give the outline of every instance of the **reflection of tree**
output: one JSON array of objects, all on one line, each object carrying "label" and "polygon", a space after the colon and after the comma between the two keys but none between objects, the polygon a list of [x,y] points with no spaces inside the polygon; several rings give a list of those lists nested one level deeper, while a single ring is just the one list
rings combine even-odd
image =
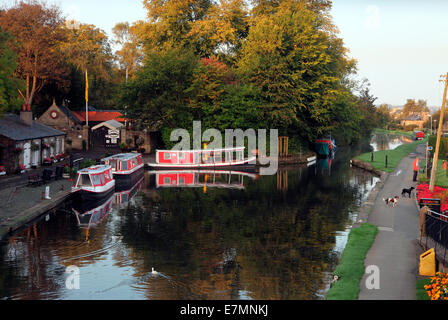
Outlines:
[{"label": "reflection of tree", "polygon": [[[336,231],[343,230],[348,217],[348,211],[355,205],[357,188],[349,184],[350,176],[347,163],[336,163],[335,168],[339,167],[339,173],[323,179],[309,179],[306,170],[288,172],[288,190],[277,191],[276,176],[261,177],[255,182],[250,181],[244,191],[208,189],[206,196],[200,189],[160,189],[158,197],[145,197],[143,208],[131,207],[122,211],[124,218],[120,231],[123,235],[123,241],[132,249],[132,258],[143,262],[139,267],[149,270],[155,266],[182,284],[180,291],[187,296],[205,299],[235,299],[241,297],[240,293],[246,291],[254,299],[316,299],[319,290],[324,288],[323,274],[332,270],[336,261],[333,251]],[[216,267],[222,259],[223,253],[230,248],[235,248],[238,267],[230,268],[228,273],[217,273]],[[174,293],[166,292],[162,299],[179,298]]]}]

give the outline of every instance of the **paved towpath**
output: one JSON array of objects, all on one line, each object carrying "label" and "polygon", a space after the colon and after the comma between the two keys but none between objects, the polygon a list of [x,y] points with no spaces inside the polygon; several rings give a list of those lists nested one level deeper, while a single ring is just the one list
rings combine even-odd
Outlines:
[{"label": "paved towpath", "polygon": [[[416,278],[418,271],[418,256],[419,252],[415,241],[418,239],[419,217],[415,201],[415,189],[411,199],[401,197],[402,188],[416,187],[417,183],[412,181],[413,175],[413,161],[417,155],[421,162],[424,158],[425,144],[417,146],[416,151],[403,158],[393,173],[388,175],[374,203],[373,209],[369,215],[368,222],[378,227],[379,231],[375,240],[367,255],[364,263],[366,267],[372,265],[378,266],[380,273],[380,289],[367,289],[365,284],[369,275],[365,273],[360,283],[360,293],[358,299],[363,300],[416,300]],[[400,196],[398,204],[395,208],[387,207],[382,199],[396,195]]]}]

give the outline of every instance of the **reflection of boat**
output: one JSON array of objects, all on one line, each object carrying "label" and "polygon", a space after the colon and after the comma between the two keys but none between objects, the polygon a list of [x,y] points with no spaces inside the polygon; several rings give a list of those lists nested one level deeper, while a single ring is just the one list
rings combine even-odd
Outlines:
[{"label": "reflection of boat", "polygon": [[334,160],[330,157],[326,158],[319,158],[316,163],[315,172],[317,174],[318,169],[322,174],[328,171],[328,175],[331,175],[331,170],[332,160]]},{"label": "reflection of boat", "polygon": [[121,188],[135,184],[135,182],[139,181],[143,173],[143,169],[144,165],[141,154],[137,153],[120,153],[101,159],[106,165],[110,165],[112,169],[113,177],[116,181],[116,187]]},{"label": "reflection of boat", "polygon": [[114,204],[122,204],[127,203],[140,189],[141,191],[142,184],[144,177],[142,176],[139,181],[130,187],[130,188],[119,191],[114,193],[114,197],[115,199]]},{"label": "reflection of boat", "polygon": [[155,163],[148,163],[148,166],[154,169],[192,169],[196,170],[201,169],[214,169],[212,168],[227,169],[234,168],[254,170],[256,162],[256,156],[251,156],[245,159],[244,154],[245,147],[234,147],[236,148],[193,150],[157,150],[156,152]]},{"label": "reflection of boat", "polygon": [[314,143],[315,152],[320,156],[329,157],[333,157],[335,152],[336,152],[337,147],[333,138],[322,138],[320,139],[316,139]]},{"label": "reflection of boat", "polygon": [[106,197],[113,192],[115,185],[115,181],[112,177],[111,171],[111,167],[108,165],[96,165],[78,171],[75,179],[74,186],[72,189],[72,193],[76,192],[77,195],[81,197],[81,201],[85,201],[98,200],[102,199]]},{"label": "reflection of boat", "polygon": [[95,203],[93,208],[86,210],[75,205],[72,209],[76,216],[77,220],[79,226],[90,227],[95,225],[99,223],[110,211],[112,207],[114,197],[113,195],[105,201],[100,201]]},{"label": "reflection of boat", "polygon": [[194,170],[189,171],[183,170],[176,171],[175,169],[171,171],[150,171],[150,174],[154,174],[155,178],[154,184],[157,188],[162,187],[210,187],[227,188],[244,189],[244,176],[248,177],[252,179],[256,179],[258,175],[250,173],[237,171],[206,170]]}]

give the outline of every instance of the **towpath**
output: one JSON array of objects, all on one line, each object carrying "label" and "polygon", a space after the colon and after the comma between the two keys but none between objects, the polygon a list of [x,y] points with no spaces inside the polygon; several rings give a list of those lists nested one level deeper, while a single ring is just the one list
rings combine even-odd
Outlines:
[{"label": "towpath", "polygon": [[[411,198],[403,198],[400,191],[404,188],[416,187],[417,183],[412,181],[413,173],[412,165],[416,156],[423,160],[425,149],[425,144],[417,146],[415,151],[402,159],[393,173],[388,174],[385,179],[384,184],[374,202],[373,208],[368,217],[368,222],[378,227],[379,231],[373,244],[368,253],[364,262],[365,266],[377,266],[379,269],[380,289],[367,289],[366,281],[370,274],[364,274],[360,284],[359,300],[416,300],[416,279],[418,272],[418,256],[420,252],[417,244],[419,224],[419,216],[415,200],[415,189]],[[383,198],[393,197],[397,195],[400,197],[396,208],[386,206]]]}]

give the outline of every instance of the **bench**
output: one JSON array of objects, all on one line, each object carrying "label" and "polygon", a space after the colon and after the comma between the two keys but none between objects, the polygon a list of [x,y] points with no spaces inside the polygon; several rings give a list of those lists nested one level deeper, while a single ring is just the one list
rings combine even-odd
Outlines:
[{"label": "bench", "polygon": [[34,186],[39,185],[43,183],[43,179],[37,174],[30,174],[28,177],[28,184]]}]

